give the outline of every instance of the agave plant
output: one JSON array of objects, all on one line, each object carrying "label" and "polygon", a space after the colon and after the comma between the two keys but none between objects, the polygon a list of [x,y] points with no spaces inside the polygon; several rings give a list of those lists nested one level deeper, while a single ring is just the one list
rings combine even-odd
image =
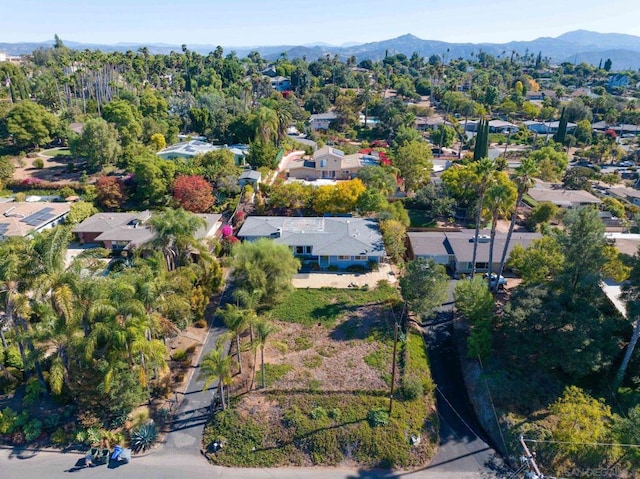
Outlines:
[{"label": "agave plant", "polygon": [[148,422],[138,427],[131,432],[131,438],[130,442],[131,448],[134,452],[146,451],[147,449],[151,448],[157,439],[158,433],[156,425],[152,422]]}]

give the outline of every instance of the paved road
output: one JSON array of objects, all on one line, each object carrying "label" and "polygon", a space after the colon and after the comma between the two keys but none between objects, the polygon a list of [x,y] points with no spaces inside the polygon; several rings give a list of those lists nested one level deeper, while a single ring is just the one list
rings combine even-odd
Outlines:
[{"label": "paved road", "polygon": [[[438,407],[441,423],[441,442],[439,450],[431,464],[423,469],[409,473],[397,473],[369,469],[323,468],[232,469],[212,466],[199,453],[200,440],[207,417],[213,389],[202,392],[202,382],[197,380],[198,372],[196,368],[177,415],[174,430],[168,435],[165,445],[153,454],[133,458],[132,462],[113,470],[104,465],[83,469],[84,460],[81,454],[0,449],[0,479],[19,479],[45,477],[49,479],[68,478],[71,473],[78,477],[104,478],[169,479],[177,478],[192,479],[391,479],[399,478],[420,479],[472,479],[496,477],[491,466],[495,459],[495,453],[481,438],[480,430],[468,401],[456,352],[451,339],[452,296],[449,302],[442,307],[434,326],[428,328],[427,340],[434,379],[438,386]],[[202,352],[214,346],[216,339],[224,329],[222,324],[214,323]]]},{"label": "paved road", "polygon": [[463,473],[475,473],[475,477],[492,477],[495,471],[502,468],[502,462],[494,449],[489,446],[484,433],[477,421],[475,413],[469,401],[457,350],[453,338],[453,290],[456,282],[452,280],[449,284],[449,296],[447,302],[441,306],[426,328],[425,339],[427,343],[432,375],[437,386],[436,393],[438,414],[440,419],[440,445],[435,457],[427,469],[440,472],[451,477],[459,477]]}]

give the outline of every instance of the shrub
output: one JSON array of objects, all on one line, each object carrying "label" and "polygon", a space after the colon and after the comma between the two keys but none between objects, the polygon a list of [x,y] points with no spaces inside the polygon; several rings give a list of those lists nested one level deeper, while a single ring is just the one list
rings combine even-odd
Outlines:
[{"label": "shrub", "polygon": [[323,419],[329,416],[326,410],[322,407],[316,407],[310,412],[310,417],[315,420]]},{"label": "shrub", "polygon": [[42,158],[36,158],[33,162],[33,167],[37,169],[43,169],[44,167],[44,162]]},{"label": "shrub", "polygon": [[401,390],[401,394],[404,399],[409,401],[417,399],[424,395],[424,389],[422,381],[418,378],[414,376],[407,376],[403,381]]},{"label": "shrub", "polygon": [[68,442],[68,438],[67,434],[64,430],[63,428],[59,428],[55,430],[51,436],[51,440],[53,444],[61,445],[65,444]]},{"label": "shrub", "polygon": [[178,362],[182,362],[186,360],[187,358],[187,352],[184,350],[180,349],[176,349],[172,355],[171,354],[171,359]]},{"label": "shrub", "polygon": [[88,434],[87,430],[83,429],[78,429],[80,430],[75,431],[74,436],[75,441],[79,443],[83,444],[88,442]]},{"label": "shrub", "polygon": [[103,435],[104,437],[103,431],[101,428],[95,427],[91,427],[87,429],[86,434],[86,442],[90,443],[91,444],[96,444],[101,442]]},{"label": "shrub", "polygon": [[38,438],[42,433],[42,422],[37,419],[32,419],[29,423],[24,426],[23,430],[26,442],[31,442]]},{"label": "shrub", "polygon": [[45,429],[50,430],[50,431],[55,429],[59,426],[61,419],[60,415],[56,413],[51,413],[44,418],[44,425]]},{"label": "shrub", "polygon": [[337,420],[340,418],[341,414],[341,410],[338,408],[332,408],[332,409],[328,411],[328,417],[332,419]]},{"label": "shrub", "polygon": [[201,329],[203,329],[207,327],[207,321],[203,319],[201,319],[194,322],[194,327]]},{"label": "shrub", "polygon": [[132,431],[130,443],[131,448],[134,452],[145,451],[153,446],[153,445],[157,439],[158,433],[156,425],[150,422],[140,426]]},{"label": "shrub", "polygon": [[0,412],[0,434],[11,434],[14,430],[16,423],[17,418],[17,414],[11,408],[7,407]]},{"label": "shrub", "polygon": [[368,412],[367,417],[368,422],[371,427],[378,427],[385,426],[389,424],[389,415],[387,410],[383,408],[374,408]]},{"label": "shrub", "polygon": [[7,367],[13,367],[17,369],[23,369],[24,365],[23,364],[22,358],[19,351],[16,347],[9,347],[4,351],[5,360],[4,362]]}]

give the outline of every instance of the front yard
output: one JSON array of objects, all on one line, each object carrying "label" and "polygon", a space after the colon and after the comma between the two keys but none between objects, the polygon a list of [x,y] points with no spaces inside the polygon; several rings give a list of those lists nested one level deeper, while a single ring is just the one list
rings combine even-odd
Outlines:
[{"label": "front yard", "polygon": [[[287,466],[330,465],[411,468],[423,465],[434,455],[437,436],[437,421],[431,380],[422,336],[413,331],[400,343],[398,376],[392,414],[388,415],[393,349],[393,328],[395,315],[401,310],[397,290],[385,283],[371,290],[297,289],[271,314],[276,332],[269,336],[265,349],[266,389],[261,389],[260,353],[255,362],[257,373],[253,384],[257,389],[245,394],[253,381],[239,377],[232,408],[218,414],[205,430],[204,446],[211,463],[229,466]],[[243,354],[243,363],[254,362],[254,354],[248,351]],[[213,452],[212,443],[222,444],[222,449]]]}]

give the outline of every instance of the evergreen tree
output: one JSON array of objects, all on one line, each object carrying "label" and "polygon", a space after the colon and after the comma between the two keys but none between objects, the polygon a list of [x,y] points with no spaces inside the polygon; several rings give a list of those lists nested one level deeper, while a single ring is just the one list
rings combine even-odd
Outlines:
[{"label": "evergreen tree", "polygon": [[554,141],[558,143],[564,144],[566,136],[567,128],[567,118],[565,108],[563,108],[559,122],[558,129],[553,137]]}]

